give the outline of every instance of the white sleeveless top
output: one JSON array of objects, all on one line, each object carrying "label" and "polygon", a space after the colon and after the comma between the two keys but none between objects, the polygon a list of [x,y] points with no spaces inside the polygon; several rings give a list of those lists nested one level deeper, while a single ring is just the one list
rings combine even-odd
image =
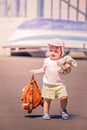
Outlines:
[{"label": "white sleeveless top", "polygon": [[64,79],[63,75],[58,72],[58,68],[62,65],[58,62],[60,60],[51,60],[49,57],[45,59],[44,62],[43,66],[45,69],[45,73],[43,77],[43,83],[49,84],[56,85],[60,83],[63,83]]}]

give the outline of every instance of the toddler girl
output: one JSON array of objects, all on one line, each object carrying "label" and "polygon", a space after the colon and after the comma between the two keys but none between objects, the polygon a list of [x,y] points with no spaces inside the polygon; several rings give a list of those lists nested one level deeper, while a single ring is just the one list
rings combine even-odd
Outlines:
[{"label": "toddler girl", "polygon": [[[52,99],[59,98],[61,107],[61,111],[60,109],[62,119],[68,119],[69,117],[69,115],[66,109],[67,106],[68,96],[66,89],[66,86],[64,84],[64,73],[60,71],[60,68],[64,66],[64,65],[66,66],[66,70],[68,70],[65,72],[70,73],[71,71],[71,64],[66,62],[65,64],[64,60],[65,59],[61,57],[64,55],[64,44],[62,40],[60,39],[54,39],[48,43],[48,51],[47,53],[48,57],[44,59],[43,67],[39,69],[33,70],[32,69],[31,74],[43,74],[43,81],[42,96],[44,99],[44,110],[43,119],[49,120],[50,118],[49,112],[50,108],[50,106]],[[75,60],[74,62],[76,63]]]}]

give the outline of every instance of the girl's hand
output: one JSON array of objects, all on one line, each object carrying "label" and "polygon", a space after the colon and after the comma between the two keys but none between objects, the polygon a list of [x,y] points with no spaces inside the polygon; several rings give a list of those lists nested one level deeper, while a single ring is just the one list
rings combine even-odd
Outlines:
[{"label": "girl's hand", "polygon": [[38,74],[44,74],[44,70],[45,72],[44,68],[39,68],[41,69],[32,70],[29,72],[33,75]]},{"label": "girl's hand", "polygon": [[30,71],[31,75],[35,75],[37,71],[38,70],[32,70]]},{"label": "girl's hand", "polygon": [[58,70],[60,73],[65,75],[70,73],[71,72],[71,68],[70,64],[66,63],[66,64],[59,68],[59,70]]},{"label": "girl's hand", "polygon": [[68,75],[71,71],[71,65],[67,63],[66,63],[64,67],[66,68],[67,73]]}]

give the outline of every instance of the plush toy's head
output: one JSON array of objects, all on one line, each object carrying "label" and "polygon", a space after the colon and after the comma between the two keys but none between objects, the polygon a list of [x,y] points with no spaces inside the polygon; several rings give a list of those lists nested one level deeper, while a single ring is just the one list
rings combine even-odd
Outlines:
[{"label": "plush toy's head", "polygon": [[66,63],[68,63],[73,67],[77,67],[77,63],[76,62],[72,57],[68,55],[69,56],[65,56],[66,60]]}]

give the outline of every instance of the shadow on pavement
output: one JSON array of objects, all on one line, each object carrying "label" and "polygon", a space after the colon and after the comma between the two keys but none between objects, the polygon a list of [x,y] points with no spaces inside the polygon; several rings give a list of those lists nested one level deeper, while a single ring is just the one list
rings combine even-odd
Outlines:
[{"label": "shadow on pavement", "polygon": [[69,115],[69,120],[70,120],[80,117],[80,115]]},{"label": "shadow on pavement", "polygon": [[[62,115],[51,115],[51,118],[54,119],[62,119],[61,116]],[[73,120],[71,119],[77,118],[80,116],[78,115],[69,115],[69,119],[67,120]]]},{"label": "shadow on pavement", "polygon": [[25,115],[26,118],[37,118],[42,117],[42,115]]},{"label": "shadow on pavement", "polygon": [[[25,115],[26,118],[37,118],[42,117],[42,115]],[[61,115],[50,115],[51,119],[61,119]],[[69,115],[69,120],[71,120],[75,118],[78,118],[80,116],[78,115]]]}]

